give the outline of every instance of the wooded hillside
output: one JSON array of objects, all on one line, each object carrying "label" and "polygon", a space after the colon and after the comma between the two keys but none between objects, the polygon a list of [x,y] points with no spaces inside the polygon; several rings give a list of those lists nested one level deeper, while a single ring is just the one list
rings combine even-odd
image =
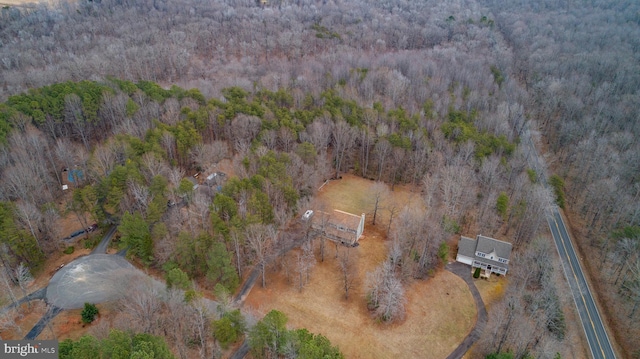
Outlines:
[{"label": "wooded hillside", "polygon": [[[636,306],[640,303],[640,229],[640,128],[638,120],[640,6],[633,1],[589,2],[463,0],[459,1],[272,1],[265,7],[254,1],[63,1],[56,7],[0,8],[0,126],[0,225],[3,263],[12,268],[23,262],[34,268],[63,244],[55,222],[67,213],[88,214],[93,222],[119,224],[125,242],[142,263],[169,271],[178,268],[189,276],[235,289],[246,268],[264,260],[261,243],[278,239],[285,225],[312,197],[320,182],[347,172],[386,183],[420,185],[438,242],[456,233],[491,233],[511,241],[527,267],[514,272],[515,283],[489,322],[496,329],[509,314],[527,318],[517,329],[521,336],[495,331],[482,342],[482,354],[509,349],[521,356],[532,353],[551,358],[563,346],[562,299],[551,280],[553,269],[536,266],[554,254],[546,233],[545,211],[553,196],[537,181],[540,170],[556,174],[556,196],[566,193],[566,207],[587,229],[579,238],[587,253],[596,253],[593,277],[602,283],[608,306],[624,308],[611,322],[618,330],[617,337],[629,357],[639,350]],[[223,186],[195,189],[187,178],[226,160],[234,174]],[[549,169],[531,167],[531,137],[544,150]],[[73,193],[60,208],[65,169],[82,171],[71,186]],[[514,302],[521,309],[509,312]]]}]

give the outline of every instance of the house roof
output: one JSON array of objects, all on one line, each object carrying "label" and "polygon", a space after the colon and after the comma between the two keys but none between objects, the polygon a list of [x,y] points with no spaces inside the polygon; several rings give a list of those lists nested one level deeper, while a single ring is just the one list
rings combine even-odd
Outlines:
[{"label": "house roof", "polygon": [[[352,242],[357,240],[356,234],[362,217],[339,210],[335,210],[330,213],[319,211],[312,218],[312,227],[323,230],[325,235],[332,239],[345,240]],[[337,228],[344,228],[341,230]]]},{"label": "house roof", "polygon": [[458,246],[458,253],[465,256],[469,257],[473,257],[475,256],[476,244],[476,240],[467,237],[461,236]]},{"label": "house roof", "polygon": [[195,185],[199,184],[198,183],[198,180],[197,179],[190,176],[188,177],[186,177],[189,181]]},{"label": "house roof", "polygon": [[342,211],[338,210],[334,210],[329,221],[334,224],[338,225],[339,224],[347,228],[355,230],[360,226],[361,216],[359,216]]},{"label": "house roof", "polygon": [[458,254],[486,264],[507,269],[508,269],[508,263],[503,263],[498,261],[498,258],[493,259],[489,256],[480,257],[475,255],[478,251],[488,255],[494,252],[497,257],[509,260],[512,247],[511,243],[506,242],[483,236],[478,235],[476,239],[461,236],[458,246]]},{"label": "house roof", "polygon": [[488,254],[494,252],[497,256],[509,260],[512,248],[512,244],[507,242],[498,240],[480,235],[477,235],[477,245],[476,250]]}]

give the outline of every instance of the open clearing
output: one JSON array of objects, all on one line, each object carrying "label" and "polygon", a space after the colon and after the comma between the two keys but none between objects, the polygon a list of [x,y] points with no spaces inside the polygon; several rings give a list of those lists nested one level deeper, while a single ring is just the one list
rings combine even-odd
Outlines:
[{"label": "open clearing", "polygon": [[[415,357],[444,358],[463,340],[475,323],[476,311],[473,299],[464,281],[446,270],[438,270],[432,279],[416,281],[405,287],[407,303],[405,320],[396,324],[388,325],[376,323],[371,317],[366,307],[365,292],[365,278],[387,255],[386,238],[386,228],[388,221],[388,211],[382,211],[382,222],[374,228],[368,218],[360,246],[350,250],[358,270],[357,281],[346,301],[338,276],[339,270],[335,255],[336,247],[329,241],[324,262],[312,268],[310,282],[300,292],[293,277],[289,281],[282,271],[276,273],[272,271],[267,274],[267,288],[254,287],[245,304],[253,308],[262,316],[272,309],[280,310],[287,315],[290,327],[305,328],[328,337],[334,345],[338,345],[347,358],[402,358]],[[346,175],[342,180],[329,182],[320,192],[319,199],[332,208],[344,210],[353,213],[370,213],[372,209],[367,191],[374,182]],[[418,207],[422,206],[416,195],[406,188],[397,187],[393,194],[393,201]],[[348,250],[344,247],[337,247],[339,251]]]},{"label": "open clearing", "polygon": [[[317,201],[326,206],[326,210],[336,209],[359,215],[364,212],[367,217],[367,226],[370,226],[374,208],[374,200],[371,193],[371,188],[376,182],[351,175],[344,175],[343,179],[331,181],[320,189],[317,195]],[[420,192],[415,190],[413,187],[396,185],[394,191],[390,191],[388,197],[382,198],[377,216],[377,227],[386,228],[388,224],[391,209],[401,210],[405,206],[421,210],[424,210],[420,197]]]}]

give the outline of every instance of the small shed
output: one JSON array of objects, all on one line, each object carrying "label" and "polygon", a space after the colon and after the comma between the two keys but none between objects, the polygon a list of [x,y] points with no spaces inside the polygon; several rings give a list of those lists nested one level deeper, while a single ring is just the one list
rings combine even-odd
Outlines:
[{"label": "small shed", "polygon": [[226,181],[226,174],[218,171],[211,174],[206,177],[204,182],[207,186],[211,187],[220,186]]},{"label": "small shed", "polygon": [[67,185],[72,184],[77,185],[81,183],[84,179],[84,174],[82,169],[78,168],[64,168],[62,171],[62,177],[63,185]]}]

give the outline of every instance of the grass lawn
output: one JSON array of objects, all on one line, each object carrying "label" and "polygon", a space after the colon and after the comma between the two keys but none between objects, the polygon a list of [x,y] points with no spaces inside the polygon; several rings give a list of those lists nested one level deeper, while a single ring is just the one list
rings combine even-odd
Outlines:
[{"label": "grass lawn", "polygon": [[489,280],[483,279],[474,279],[474,282],[488,310],[489,310],[494,303],[501,299],[504,294],[504,290],[508,285],[508,276],[504,276],[498,277],[496,275],[492,275]]},{"label": "grass lawn", "polygon": [[[344,175],[343,179],[331,181],[320,189],[316,198],[317,205],[325,206],[324,210],[330,211],[336,209],[359,215],[365,212],[367,219],[367,225],[371,223],[375,205],[371,192],[371,188],[376,182],[351,175]],[[397,212],[405,206],[408,206],[415,209],[424,210],[420,196],[420,192],[415,190],[413,187],[397,185],[394,191],[389,191],[389,195],[382,198],[379,205],[379,209],[377,215],[377,226],[385,228],[388,224],[391,211],[394,207]]]},{"label": "grass lawn", "polygon": [[[444,358],[463,340],[475,323],[476,311],[472,296],[463,280],[444,270],[437,271],[434,277],[424,281],[416,281],[406,286],[406,317],[404,321],[389,325],[377,323],[372,319],[366,307],[365,292],[365,276],[384,260],[387,254],[386,237],[386,226],[389,211],[382,210],[381,224],[373,227],[368,220],[359,247],[350,249],[357,268],[357,281],[348,300],[344,299],[335,252],[335,246],[329,242],[325,262],[316,264],[312,271],[310,281],[301,291],[280,272],[267,273],[267,288],[261,288],[259,284],[254,287],[245,304],[263,315],[272,309],[280,310],[288,316],[290,327],[305,328],[328,337],[334,345],[338,345],[347,358]],[[341,180],[331,182],[322,188],[318,197],[331,209],[338,209],[354,213],[370,213],[373,209],[367,191],[374,182],[351,176],[346,176]],[[397,187],[388,203],[407,204],[418,208],[422,205],[417,193],[412,193],[406,188]]]}]

